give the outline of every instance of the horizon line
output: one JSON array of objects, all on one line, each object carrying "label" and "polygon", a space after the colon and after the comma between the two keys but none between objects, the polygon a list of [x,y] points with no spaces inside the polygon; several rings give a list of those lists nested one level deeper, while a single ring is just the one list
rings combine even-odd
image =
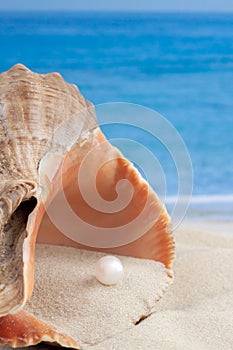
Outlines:
[{"label": "horizon line", "polygon": [[85,13],[129,13],[162,14],[183,14],[181,13],[188,14],[233,14],[233,9],[231,10],[203,10],[175,9],[164,10],[157,9],[159,10],[151,9],[153,10],[145,9],[146,10],[140,9],[116,9],[118,10],[110,9],[69,9],[65,8],[53,9],[34,9],[30,8],[26,9],[19,8],[13,9],[1,9],[0,7],[0,12],[55,12],[69,12],[76,13],[80,12]]}]

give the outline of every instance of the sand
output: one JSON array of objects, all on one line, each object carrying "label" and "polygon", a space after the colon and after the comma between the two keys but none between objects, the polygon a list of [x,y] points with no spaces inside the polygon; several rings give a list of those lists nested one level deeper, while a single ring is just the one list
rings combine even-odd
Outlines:
[{"label": "sand", "polygon": [[[131,349],[164,350],[178,350],[182,349],[189,350],[233,350],[233,229],[232,236],[217,235],[200,231],[201,224],[195,223],[196,229],[190,228],[191,224],[184,224],[175,234],[177,245],[177,257],[174,265],[175,281],[166,294],[158,303],[154,314],[143,321],[132,329],[101,344],[90,348],[94,350],[106,349],[111,350]],[[233,227],[230,222],[228,232]]]},{"label": "sand", "polygon": [[[160,300],[156,302],[156,297],[153,293],[159,293],[154,283],[144,284],[148,271],[155,270],[163,275],[162,270],[156,265],[151,266],[149,262],[140,269],[141,264],[137,264],[137,259],[124,260],[125,266],[131,265],[131,271],[139,271],[138,275],[129,280],[132,286],[121,284],[117,288],[128,292],[119,298],[112,298],[111,312],[115,312],[115,320],[118,316],[118,309],[122,316],[114,324],[114,316],[111,322],[107,317],[103,318],[104,322],[99,330],[103,336],[100,340],[96,338],[96,328],[92,331],[89,337],[96,345],[88,345],[85,338],[82,348],[90,350],[135,350],[139,349],[154,350],[174,350],[178,349],[193,350],[233,350],[233,227],[232,223],[227,224],[228,235],[224,235],[225,223],[220,233],[206,232],[201,225],[195,222],[182,225],[175,233],[177,256],[174,264],[175,280]],[[152,314],[136,325],[132,324],[140,310],[150,310]],[[100,313],[93,312],[93,318],[86,319],[83,328],[93,326],[96,320],[100,317]],[[106,305],[109,301],[105,298],[104,314],[108,311]],[[107,337],[103,328],[104,326],[111,335]],[[142,280],[140,288],[137,284],[140,275]],[[39,345],[39,349],[47,349],[47,345]],[[100,300],[93,304],[95,309],[101,310],[96,306]],[[131,322],[130,327],[126,326],[128,321]],[[120,321],[123,316],[123,327]],[[210,222],[206,227],[212,227]],[[154,277],[151,273],[150,280]],[[121,306],[126,305],[126,310]],[[66,264],[65,260],[61,263]]]},{"label": "sand", "polygon": [[150,314],[158,301],[167,289],[171,281],[163,264],[155,261],[125,257],[120,257],[125,269],[124,278],[114,286],[105,286],[98,282],[94,276],[95,262],[106,254],[68,247],[39,244],[36,249],[35,284],[33,295],[24,310],[46,323],[56,328],[59,333],[64,333],[74,339],[84,350],[90,345],[97,344],[115,335],[133,327],[141,318]]}]

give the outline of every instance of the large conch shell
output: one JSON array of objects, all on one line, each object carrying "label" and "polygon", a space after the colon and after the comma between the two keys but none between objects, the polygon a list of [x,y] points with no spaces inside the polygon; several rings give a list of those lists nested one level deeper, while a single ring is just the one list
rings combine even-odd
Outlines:
[{"label": "large conch shell", "polygon": [[[136,240],[120,247],[102,249],[102,251],[112,252],[117,254],[155,260],[164,263],[171,277],[171,266],[174,256],[174,244],[171,232],[170,219],[164,207],[155,194],[131,163],[123,157],[119,151],[108,143],[98,126],[92,105],[82,97],[76,86],[66,83],[58,73],[42,75],[34,73],[19,63],[0,76],[0,316],[14,314],[22,309],[32,293],[34,282],[34,254],[36,238],[40,227],[38,242],[79,247],[83,246],[64,236],[45,213],[46,204],[54,201],[59,203],[59,193],[64,193],[72,209],[85,220],[91,220],[92,225],[114,228],[125,224],[136,217],[147,203],[149,203],[141,224],[148,228],[147,232]],[[101,196],[110,203],[116,198],[116,184],[124,178],[131,182],[134,192],[132,200],[125,210],[120,211],[119,215],[104,214],[86,204],[79,188],[72,185],[76,183],[78,170],[83,159],[93,149],[93,154],[87,164],[91,173],[95,166],[95,161],[103,156],[105,164],[98,173],[96,184]],[[60,134],[54,138],[55,131],[72,116],[76,116],[77,129],[75,135]],[[48,187],[41,188],[41,178],[46,185],[46,178],[51,179]],[[95,153],[95,147],[103,144],[103,148]],[[88,189],[88,175],[84,187]]]}]

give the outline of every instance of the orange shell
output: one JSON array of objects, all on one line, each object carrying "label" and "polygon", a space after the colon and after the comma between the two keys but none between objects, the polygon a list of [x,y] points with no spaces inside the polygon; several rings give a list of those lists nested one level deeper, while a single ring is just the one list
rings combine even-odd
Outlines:
[{"label": "orange shell", "polygon": [[79,345],[71,338],[63,334],[58,333],[54,328],[32,316],[23,311],[19,311],[17,314],[4,316],[5,317],[0,318],[0,344],[6,344],[12,347],[22,347],[39,344],[41,342],[47,342],[63,346],[72,348],[79,349]]},{"label": "orange shell", "polygon": [[[120,180],[128,180],[133,186],[133,190],[134,194],[129,205],[122,210],[114,213],[114,215],[96,210],[86,203],[82,196],[78,183],[79,167],[82,160],[82,152],[78,143],[72,151],[72,157],[68,154],[63,166],[69,170],[63,175],[63,192],[73,212],[84,221],[96,227],[103,227],[114,228],[129,224],[131,220],[135,219],[144,209],[147,204],[145,215],[140,219],[141,229],[148,224],[152,222],[149,229],[139,238],[130,243],[116,247],[110,248],[92,248],[89,246],[83,245],[69,238],[61,232],[51,220],[49,216],[49,210],[45,214],[40,227],[37,239],[39,243],[55,244],[102,251],[115,254],[155,260],[162,262],[170,271],[174,257],[174,243],[170,219],[165,208],[149,185],[141,176],[131,163],[115,148],[108,143],[99,128],[93,141],[93,157],[98,157],[100,152],[103,153],[100,158],[104,159],[104,165],[99,172],[96,181],[97,190],[106,201],[110,201],[114,199],[116,187]],[[62,218],[63,212],[59,208],[61,204],[59,193],[51,203],[55,210],[59,210],[59,217],[66,221],[66,217]],[[99,152],[95,149],[97,143],[99,145],[104,144],[104,149]],[[93,159],[91,158],[89,163],[85,165],[91,172]],[[84,153],[90,152],[90,145],[88,145]],[[87,176],[86,187],[88,189],[89,179]]]}]

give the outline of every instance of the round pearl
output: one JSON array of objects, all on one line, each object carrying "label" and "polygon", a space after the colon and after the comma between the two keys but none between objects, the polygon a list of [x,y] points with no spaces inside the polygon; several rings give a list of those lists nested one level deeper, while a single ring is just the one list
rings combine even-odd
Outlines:
[{"label": "round pearl", "polygon": [[124,269],[122,264],[120,260],[116,257],[108,255],[103,257],[98,260],[95,266],[95,276],[97,280],[103,284],[107,285],[111,285],[115,284],[123,278],[124,274]]}]

